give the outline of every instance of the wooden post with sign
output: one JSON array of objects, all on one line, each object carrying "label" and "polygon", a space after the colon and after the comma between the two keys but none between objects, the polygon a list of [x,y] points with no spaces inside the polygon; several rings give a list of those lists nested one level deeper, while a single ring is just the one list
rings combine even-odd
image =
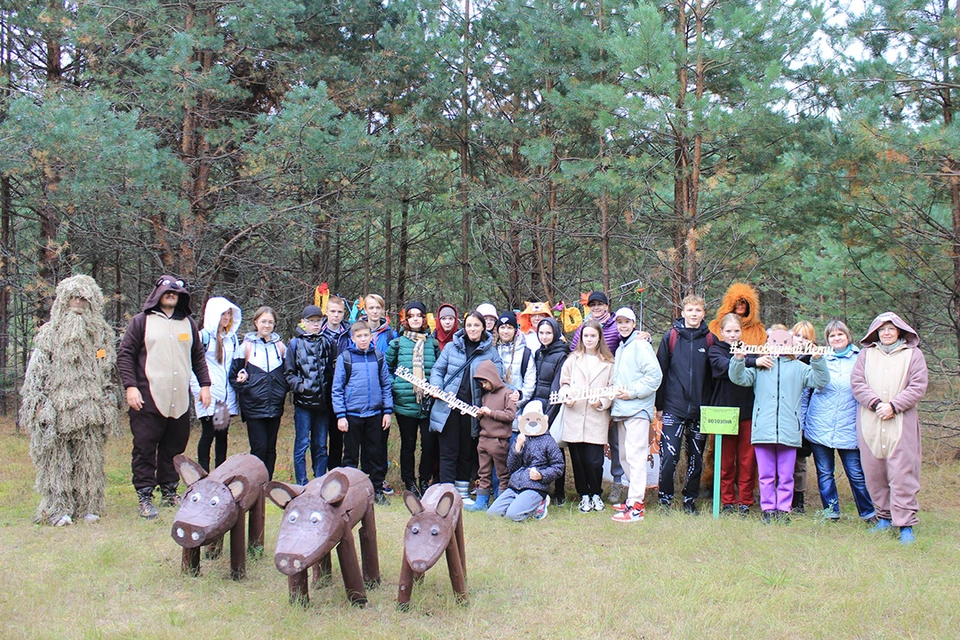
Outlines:
[{"label": "wooden post with sign", "polygon": [[713,518],[719,518],[721,505],[720,500],[720,487],[722,452],[722,435],[737,435],[739,427],[739,407],[721,407],[701,406],[701,414],[700,429],[702,434],[716,434],[714,465]]}]

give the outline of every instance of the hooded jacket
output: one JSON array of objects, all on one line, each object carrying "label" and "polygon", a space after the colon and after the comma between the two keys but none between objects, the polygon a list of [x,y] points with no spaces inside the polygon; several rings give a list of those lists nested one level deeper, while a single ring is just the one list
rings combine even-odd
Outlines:
[{"label": "hooded jacket", "polygon": [[[478,407],[481,403],[483,391],[478,382],[473,377],[480,363],[490,359],[496,366],[498,375],[502,375],[502,363],[498,354],[492,343],[492,338],[488,332],[484,331],[482,339],[474,351],[475,356],[468,366],[455,376],[454,375],[467,361],[465,338],[465,330],[460,330],[454,336],[448,347],[443,350],[431,371],[430,383],[456,395],[465,375],[471,380],[471,404]],[[450,404],[437,400],[433,405],[430,416],[430,430],[439,434],[443,431],[451,410]],[[479,433],[479,424],[476,418],[473,418],[472,437],[477,437]]]},{"label": "hooded jacket", "polygon": [[[447,345],[451,342],[454,336],[460,328],[460,316],[459,312],[455,306],[449,303],[443,303],[438,307],[436,315],[436,338],[439,350],[443,351]],[[454,325],[450,332],[444,331],[439,321],[440,315],[440,311],[447,306],[454,311]]]},{"label": "hooded jacket", "polygon": [[390,342],[399,335],[390,325],[388,317],[381,318],[377,327],[371,327],[372,337],[372,346],[382,353],[386,353]]},{"label": "hooded jacket", "polygon": [[809,366],[797,359],[781,356],[773,358],[774,362],[772,369],[746,368],[744,359],[731,358],[728,371],[730,380],[740,386],[753,386],[755,398],[752,416],[751,444],[778,444],[798,448],[802,445],[800,405],[803,388],[821,388],[831,381],[825,358],[814,359]]},{"label": "hooded jacket", "polygon": [[[530,316],[546,314],[548,318],[553,318],[549,302],[528,302],[524,310],[518,314],[518,324],[520,332],[524,335],[527,345],[532,351],[536,351],[541,345],[537,333],[537,327],[533,326]],[[562,336],[562,332],[556,334],[558,340]]]},{"label": "hooded jacket", "polygon": [[[287,392],[289,387],[283,372],[283,365],[286,349],[279,335],[274,332],[266,341],[256,332],[247,333],[234,361],[230,378],[238,395],[243,420],[272,418],[282,416]],[[237,382],[237,375],[241,369],[245,369],[249,377],[242,383]]]},{"label": "hooded jacket", "polygon": [[[526,490],[532,490],[537,492],[542,496],[546,496],[550,491],[551,485],[563,475],[565,464],[564,455],[554,439],[548,432],[537,436],[527,436],[520,452],[516,451],[514,446],[509,447],[507,459],[507,471],[510,476],[508,487],[518,494]],[[543,477],[539,480],[531,480],[529,473],[530,468],[536,468]]]},{"label": "hooded jacket", "polygon": [[[658,347],[657,356],[663,376],[663,380],[657,393],[655,405],[657,409],[681,419],[699,420],[701,405],[709,401],[712,393],[712,376],[707,351],[707,335],[709,331],[705,322],[694,328],[686,327],[683,318],[675,319],[671,330],[665,333]],[[669,345],[672,330],[676,331],[678,335],[672,354]]]},{"label": "hooded jacket", "polygon": [[[225,402],[231,415],[236,415],[240,412],[236,393],[229,381],[229,374],[239,347],[237,332],[242,316],[241,309],[224,297],[212,297],[207,301],[204,312],[203,328],[200,332],[200,342],[206,344],[204,352],[211,384],[211,395],[212,401],[209,407],[204,407],[199,399],[200,386],[195,374],[191,374],[191,383],[190,388],[195,398],[194,406],[197,418],[208,417],[214,415],[216,400]],[[226,334],[222,336],[222,363],[217,360],[217,342],[221,316],[225,311],[232,311],[232,322]]]},{"label": "hooded jacket", "polygon": [[767,337],[766,330],[760,319],[759,295],[751,285],[743,283],[732,283],[726,292],[719,308],[716,316],[709,324],[709,330],[719,339],[723,339],[720,323],[723,316],[734,312],[737,302],[741,300],[747,303],[747,315],[741,318],[742,329],[741,341],[749,345],[761,345],[766,343]]},{"label": "hooded jacket", "polygon": [[336,355],[343,352],[352,342],[349,328],[349,324],[345,319],[336,331],[329,327],[326,317],[324,319],[320,333],[327,337],[336,348]]},{"label": "hooded jacket", "polygon": [[[190,297],[183,285],[173,276],[165,275],[160,277],[139,313],[130,320],[117,352],[117,366],[124,389],[134,387],[140,391],[144,404],[140,411],[146,413],[158,413],[167,418],[179,418],[190,409],[190,373],[196,374],[200,387],[210,387],[210,379],[198,328],[190,316]],[[161,297],[168,292],[177,292],[179,301],[170,317],[159,309]]]},{"label": "hooded jacket", "polygon": [[295,330],[295,336],[290,340],[284,361],[284,375],[293,394],[293,405],[306,409],[315,410],[326,410],[338,351],[335,345],[321,332],[314,334],[308,333],[298,326]]},{"label": "hooded jacket", "polygon": [[857,402],[853,395],[851,387],[851,374],[856,362],[859,350],[851,344],[843,353],[824,356],[831,376],[828,384],[812,393],[806,412],[804,424],[804,436],[810,441],[830,448],[852,450],[858,447],[856,426]]},{"label": "hooded jacket", "polygon": [[651,345],[646,340],[638,338],[638,333],[634,332],[619,346],[615,356],[614,370],[612,384],[626,386],[631,398],[627,400],[615,398],[611,410],[611,417],[620,420],[637,416],[642,416],[652,422],[654,417],[654,405],[656,392],[662,382],[662,372]]},{"label": "hooded jacket", "polygon": [[[910,432],[907,442],[916,443],[915,456],[920,457],[919,421],[917,405],[925,394],[928,382],[928,371],[924,356],[918,347],[920,340],[916,331],[895,313],[887,312],[876,317],[861,343],[862,347],[851,374],[851,389],[859,405],[857,421],[861,439],[859,448],[867,447],[875,458],[885,459],[892,455],[906,432]],[[887,322],[892,322],[899,330],[899,336],[904,343],[887,355],[879,348],[879,327]],[[880,420],[874,411],[880,402],[890,402],[894,408],[894,416],[889,420]]]},{"label": "hooded jacket", "polygon": [[550,323],[554,331],[555,340],[545,347],[541,346],[534,354],[534,360],[537,372],[537,379],[533,394],[530,399],[537,399],[542,402],[551,425],[559,413],[561,404],[549,405],[549,398],[551,393],[560,390],[560,376],[563,364],[570,353],[566,343],[562,339],[562,334],[558,323],[552,317],[541,321]]},{"label": "hooded jacket", "polygon": [[426,333],[403,331],[401,335],[391,342],[385,355],[387,368],[392,378],[394,413],[400,415],[419,419],[428,415],[424,408],[424,403],[417,401],[416,390],[410,382],[393,374],[399,365],[412,371],[414,354],[418,341],[423,340],[423,359],[424,377],[429,379],[433,367],[439,355],[439,347],[436,339]]},{"label": "hooded jacket", "polygon": [[473,375],[474,379],[480,381],[484,380],[491,384],[492,390],[483,392],[481,405],[488,408],[493,412],[489,415],[481,416],[479,420],[479,435],[483,437],[509,439],[512,434],[512,425],[517,413],[517,405],[511,398],[513,390],[505,386],[498,372],[496,365],[491,360],[483,360],[477,367]]},{"label": "hooded jacket", "polygon": [[[350,416],[362,418],[382,414],[391,414],[393,410],[393,400],[391,382],[385,359],[380,367],[375,347],[371,343],[367,350],[362,352],[356,345],[351,345],[346,351],[337,357],[332,390],[332,400],[334,411],[338,419]],[[351,373],[347,379],[344,357],[349,354],[351,365]]]}]

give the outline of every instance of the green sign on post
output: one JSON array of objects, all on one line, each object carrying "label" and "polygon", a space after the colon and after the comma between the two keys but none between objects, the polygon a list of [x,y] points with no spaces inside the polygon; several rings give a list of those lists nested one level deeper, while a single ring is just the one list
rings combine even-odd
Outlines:
[{"label": "green sign on post", "polygon": [[722,451],[722,435],[737,435],[739,427],[739,407],[721,407],[701,406],[701,415],[700,432],[706,434],[716,434],[713,504],[713,516],[719,519],[720,509],[720,486]]}]

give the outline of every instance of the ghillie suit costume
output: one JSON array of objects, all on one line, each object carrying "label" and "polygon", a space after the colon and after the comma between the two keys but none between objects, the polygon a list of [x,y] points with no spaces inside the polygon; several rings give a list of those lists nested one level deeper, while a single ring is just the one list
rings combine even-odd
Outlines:
[{"label": "ghillie suit costume", "polygon": [[[741,341],[748,345],[764,345],[767,340],[767,333],[764,325],[760,320],[760,305],[759,294],[753,286],[745,283],[735,282],[730,285],[726,292],[715,317],[708,325],[709,330],[721,341],[723,340],[721,322],[722,318],[729,313],[734,313],[738,303],[742,301],[746,304],[746,311],[745,315],[738,314],[741,320]],[[714,464],[715,442],[714,438],[711,434],[708,439],[704,455],[704,466],[701,487],[702,493],[709,495],[712,491],[714,476]]]},{"label": "ghillie suit costume", "polygon": [[[50,320],[39,329],[34,340],[34,349],[27,367],[21,394],[20,424],[31,436],[30,456],[37,470],[35,489],[42,497],[34,520],[61,526],[70,524],[75,517],[95,522],[103,512],[105,488],[104,449],[108,433],[119,435],[118,391],[113,376],[116,359],[114,331],[103,318],[104,301],[101,290],[91,276],[80,275],[64,279],[57,287]],[[72,307],[70,303],[75,297],[87,303]]]}]

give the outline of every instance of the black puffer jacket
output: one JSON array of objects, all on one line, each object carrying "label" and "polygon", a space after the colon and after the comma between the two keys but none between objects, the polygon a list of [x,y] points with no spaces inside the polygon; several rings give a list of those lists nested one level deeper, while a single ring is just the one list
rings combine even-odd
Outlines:
[{"label": "black puffer jacket", "polygon": [[[248,333],[231,369],[230,380],[237,393],[243,420],[272,418],[282,416],[288,385],[283,373],[283,362],[285,355],[285,347],[277,334],[273,334],[268,342],[258,337],[256,333]],[[244,383],[237,382],[237,375],[241,369],[246,369],[248,377]]]},{"label": "black puffer jacket", "polygon": [[336,360],[337,351],[328,338],[321,333],[311,335],[298,326],[295,331],[295,336],[289,343],[283,367],[283,373],[293,394],[293,404],[303,408],[322,410],[327,408]]},{"label": "black puffer jacket", "polygon": [[569,353],[569,345],[562,340],[562,333],[558,323],[552,318],[548,318],[542,322],[549,322],[553,328],[556,338],[550,345],[538,349],[534,355],[537,374],[536,386],[530,400],[541,400],[551,424],[558,414],[561,404],[549,405],[549,397],[551,392],[559,390],[559,382],[562,366]]},{"label": "black puffer jacket", "polygon": [[[696,328],[685,327],[684,319],[680,318],[674,321],[673,328],[665,333],[658,348],[657,357],[664,377],[656,396],[656,409],[683,419],[699,419],[701,405],[710,401],[712,395],[713,383],[712,373],[707,351],[710,343],[715,342],[714,338],[708,338],[709,331],[705,322]],[[675,330],[678,335],[673,351],[669,348],[670,334]]]}]

